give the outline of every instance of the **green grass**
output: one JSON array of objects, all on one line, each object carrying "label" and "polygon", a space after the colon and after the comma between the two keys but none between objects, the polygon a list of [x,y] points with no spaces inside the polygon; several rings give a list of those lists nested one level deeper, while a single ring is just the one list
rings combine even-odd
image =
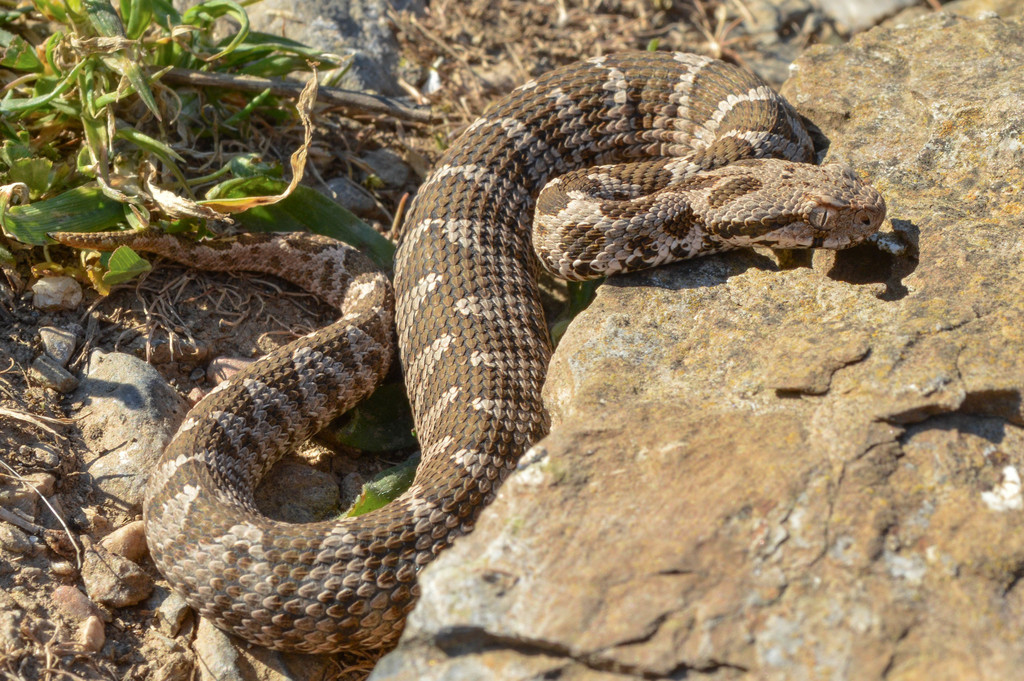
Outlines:
[{"label": "green grass", "polygon": [[[31,6],[19,6],[12,0],[0,0],[0,230],[0,253],[8,263],[14,252],[53,243],[46,234],[56,231],[107,231],[155,226],[169,231],[205,234],[218,217],[229,215],[245,229],[312,228],[363,248],[386,269],[391,265],[392,245],[354,215],[330,206],[320,194],[295,186],[302,175],[309,143],[315,91],[310,86],[297,103],[265,92],[247,93],[228,88],[168,86],[161,79],[198,72],[276,78],[306,72],[315,84],[332,84],[345,70],[341,59],[283,38],[252,31],[242,2],[210,0],[179,14],[168,0],[35,0]],[[91,281],[101,291],[146,269],[141,258],[83,258]],[[291,161],[292,184],[284,183],[281,163],[265,163],[244,147],[258,133],[265,134],[280,131],[279,144],[298,148]],[[214,24],[224,17],[237,28],[223,39],[214,39]],[[28,259],[49,261],[49,248],[35,248]],[[288,197],[272,205],[246,198],[269,195]]]}]

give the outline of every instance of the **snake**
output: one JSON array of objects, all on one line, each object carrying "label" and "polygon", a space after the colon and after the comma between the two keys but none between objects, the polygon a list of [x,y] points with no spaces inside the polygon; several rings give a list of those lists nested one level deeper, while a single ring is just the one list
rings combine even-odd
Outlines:
[{"label": "snake", "polygon": [[[244,235],[224,240],[189,242],[163,234],[136,235],[127,243],[205,269],[269,271],[311,291],[339,310],[338,321],[283,346],[218,386],[192,409],[164,452],[148,483],[143,509],[148,545],[157,568],[190,605],[219,628],[270,649],[308,653],[388,650],[396,644],[419,593],[417,574],[457,537],[466,534],[527,449],[545,435],[551,425],[540,396],[552,348],[537,285],[540,268],[568,280],[590,279],[746,246],[846,248],[877,231],[886,213],[882,196],[844,164],[814,165],[814,144],[795,109],[755,75],[722,61],[687,53],[639,52],[596,57],[555,69],[509,92],[455,140],[417,191],[395,257],[394,286],[358,250],[312,234]],[[411,487],[388,505],[361,516],[294,525],[266,518],[255,505],[252,489],[281,455],[370,392],[388,370],[395,331],[422,456]],[[81,234],[77,244],[110,249],[114,241]]]}]

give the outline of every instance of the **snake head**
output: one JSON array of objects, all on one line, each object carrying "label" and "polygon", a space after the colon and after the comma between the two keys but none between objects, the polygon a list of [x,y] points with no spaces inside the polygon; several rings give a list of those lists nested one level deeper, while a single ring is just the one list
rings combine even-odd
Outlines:
[{"label": "snake head", "polygon": [[[734,195],[720,220],[709,226],[709,231],[723,243],[733,246],[763,245],[778,248],[818,248],[841,249],[857,244],[879,229],[886,214],[885,200],[877,190],[860,180],[850,166],[839,164],[818,166],[775,159],[759,159],[735,163],[712,172],[721,175],[721,185],[755,187],[742,195]],[[714,208],[715,188],[708,197]]]},{"label": "snake head", "polygon": [[845,248],[858,243],[878,230],[887,213],[883,197],[877,190],[861,181],[850,166],[831,164],[819,167],[827,181],[817,191],[808,196],[809,207],[804,216],[804,221],[815,233],[811,246],[835,249]]}]

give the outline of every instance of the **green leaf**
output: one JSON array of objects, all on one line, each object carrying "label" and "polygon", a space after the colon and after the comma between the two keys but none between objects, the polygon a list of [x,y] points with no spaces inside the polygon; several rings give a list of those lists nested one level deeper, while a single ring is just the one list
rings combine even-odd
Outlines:
[{"label": "green leaf", "polygon": [[17,71],[30,72],[40,72],[44,71],[44,66],[37,56],[34,47],[22,38],[15,35],[3,51],[0,60],[0,65]]},{"label": "green leaf", "polygon": [[83,59],[49,92],[39,96],[26,99],[16,99],[11,97],[0,100],[0,115],[9,115],[13,114],[24,115],[46,105],[69,89],[76,81],[79,71],[87,63]]},{"label": "green leaf", "polygon": [[68,19],[67,15],[69,2],[64,2],[60,0],[34,0],[33,4],[38,11],[44,15],[48,19],[62,23],[67,23]]},{"label": "green leaf", "polygon": [[604,282],[604,278],[579,282],[567,282],[568,302],[551,326],[550,333],[553,342],[556,346],[568,328],[571,321],[591,303],[595,297],[597,288]]},{"label": "green leaf", "polygon": [[[289,197],[275,204],[250,209],[234,217],[251,232],[269,232],[307,231],[332,237],[355,247],[363,252],[385,271],[392,270],[395,248],[394,244],[346,209],[314,189],[299,184]],[[280,194],[288,185],[283,182],[263,177],[233,179],[216,186],[208,192],[206,199],[218,199]]]},{"label": "green leaf", "polygon": [[[32,13],[34,9],[31,5],[26,3],[20,7],[13,9],[7,9],[0,11],[0,25],[6,25],[22,21],[24,16]],[[7,45],[8,43],[0,40],[0,44]],[[13,35],[4,31],[8,36]]]},{"label": "green leaf", "polygon": [[131,230],[135,231],[139,231],[147,228],[151,221],[150,211],[143,205],[126,205],[124,210],[126,222]]},{"label": "green leaf", "polygon": [[125,127],[118,127],[115,134],[116,138],[126,140],[139,147],[157,156],[167,165],[174,165],[171,160],[185,163],[185,159],[172,148],[168,145],[145,134],[133,128]]},{"label": "green leaf", "polygon": [[306,61],[311,60],[317,61],[326,68],[334,68],[340,61],[336,55],[329,55],[290,39],[260,32],[251,32],[243,43],[237,44],[229,54],[224,55],[220,63],[225,70],[239,69],[245,73],[267,77],[278,75],[284,75],[289,72],[281,70],[292,64],[292,70],[306,70]]},{"label": "green leaf", "polygon": [[128,246],[119,246],[110,256],[107,263],[108,271],[103,276],[103,282],[111,286],[126,282],[152,269],[149,262],[142,258]]},{"label": "green leaf", "polygon": [[43,194],[49,190],[55,178],[52,161],[45,158],[22,158],[11,163],[5,181],[6,183],[21,182],[27,185],[32,196],[36,197]]},{"label": "green leaf", "polygon": [[568,315],[573,318],[588,307],[595,297],[597,289],[606,279],[602,278],[588,280],[580,282],[567,282],[568,294]]},{"label": "green leaf", "polygon": [[231,0],[207,0],[188,9],[183,16],[183,21],[188,24],[201,25],[223,16],[229,16],[239,23],[239,29],[228,45],[215,55],[205,59],[209,62],[217,60],[230,53],[249,36],[250,25],[247,14],[242,6]]},{"label": "green leaf", "polygon": [[[129,80],[128,84],[119,84],[119,86],[115,91],[96,96],[93,100],[93,105],[98,109],[103,108],[120,101],[134,93],[138,92],[133,80]],[[123,59],[123,55],[100,56],[99,57],[111,70],[121,73]],[[158,80],[170,67],[151,75],[152,80]],[[145,84],[148,92],[148,83],[143,83]]]},{"label": "green leaf", "polygon": [[80,7],[99,36],[106,37],[125,37],[124,26],[120,18],[108,0],[81,0]]},{"label": "green leaf", "polygon": [[247,60],[254,58],[257,52],[264,52],[268,54],[275,52],[289,53],[309,59],[315,59],[326,65],[333,65],[332,61],[323,59],[325,56],[321,50],[309,47],[300,42],[282,36],[254,31],[249,33],[245,41],[238,46],[231,54],[231,58],[243,57]]},{"label": "green leaf", "polygon": [[53,73],[60,73],[61,71],[56,60],[56,54],[58,49],[62,48],[63,44],[64,34],[62,31],[56,31],[48,38],[44,44],[44,54],[48,65]]},{"label": "green leaf", "polygon": [[411,410],[402,383],[388,383],[381,386],[370,396],[340,418],[341,426],[330,425],[322,435],[333,444],[341,445],[368,452],[378,452],[391,451],[415,446],[416,441],[412,434],[414,425]]},{"label": "green leaf", "polygon": [[[98,111],[86,101],[79,119],[85,139],[84,147],[89,151],[90,164],[96,164],[99,168],[100,175],[106,176],[106,166],[110,158],[110,141],[107,135],[108,128],[102,110]],[[80,75],[79,92],[88,93],[94,91],[95,73],[93,69],[87,69]]]},{"label": "green leaf", "polygon": [[34,245],[42,245],[53,243],[46,235],[50,232],[62,231],[91,232],[114,229],[125,222],[124,208],[121,203],[104,195],[100,188],[83,186],[66,191],[55,197],[25,205],[15,206],[0,214],[0,225],[5,233],[23,243]]},{"label": "green leaf", "polygon": [[268,88],[257,95],[247,102],[245,106],[223,122],[224,127],[233,127],[242,121],[250,118],[252,112],[272,98],[271,90]]},{"label": "green leaf", "polygon": [[140,38],[150,26],[153,15],[153,0],[120,0],[121,17],[126,21],[125,34],[129,39],[136,40]]},{"label": "green leaf", "polygon": [[120,74],[126,77],[142,101],[158,121],[163,121],[156,102],[146,78],[142,73],[139,63],[122,52],[118,52],[103,61]]},{"label": "green leaf", "polygon": [[303,57],[283,54],[272,54],[257,61],[247,64],[240,69],[240,73],[266,78],[283,77],[296,71],[306,70],[307,59]]},{"label": "green leaf", "polygon": [[[122,49],[110,55],[98,55],[108,67],[127,78],[138,95],[157,120],[162,120],[157,104],[146,79],[141,70],[139,61],[134,54],[127,54],[127,50]],[[82,0],[82,7],[91,23],[101,37],[126,38],[125,28],[121,20],[108,0]]]},{"label": "green leaf", "polygon": [[412,483],[421,456],[417,453],[411,457],[405,462],[384,471],[364,486],[361,495],[346,515],[350,517],[357,516],[382,507],[402,494]]},{"label": "green leaf", "polygon": [[35,154],[31,146],[31,137],[28,131],[23,130],[18,134],[16,139],[6,139],[0,147],[0,160],[9,167],[19,160],[33,158]]},{"label": "green leaf", "polygon": [[151,10],[153,13],[155,23],[162,27],[167,28],[184,23],[183,19],[181,15],[174,6],[171,0],[151,0]]},{"label": "green leaf", "polygon": [[280,179],[283,175],[283,169],[280,163],[269,163],[261,160],[261,155],[256,153],[234,155],[228,162],[228,166],[232,174],[237,178],[266,177]]}]

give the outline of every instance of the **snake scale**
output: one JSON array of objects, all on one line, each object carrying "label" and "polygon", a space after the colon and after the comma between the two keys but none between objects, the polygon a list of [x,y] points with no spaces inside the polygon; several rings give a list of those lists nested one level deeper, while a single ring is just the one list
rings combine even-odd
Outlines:
[{"label": "snake scale", "polygon": [[214,391],[191,411],[151,478],[144,510],[148,540],[158,568],[193,607],[218,626],[265,647],[309,653],[392,647],[417,596],[416,573],[457,537],[467,531],[527,448],[546,433],[549,423],[539,396],[551,350],[536,280],[538,262],[562,278],[585,279],[749,245],[844,248],[875,232],[886,213],[882,197],[842,165],[813,166],[811,141],[793,108],[754,75],[719,61],[683,53],[626,53],[582,61],[550,72],[508,94],[456,140],[417,192],[397,254],[394,283],[399,348],[423,457],[411,488],[388,506],[360,517],[296,526],[267,519],[254,507],[253,487],[278,456],[370,390],[386,370],[391,352],[391,295],[386,281],[355,250],[308,234],[187,245],[165,236],[140,237],[132,243],[206,269],[253,269],[274,272],[322,296],[344,312],[339,322],[279,349]]}]

